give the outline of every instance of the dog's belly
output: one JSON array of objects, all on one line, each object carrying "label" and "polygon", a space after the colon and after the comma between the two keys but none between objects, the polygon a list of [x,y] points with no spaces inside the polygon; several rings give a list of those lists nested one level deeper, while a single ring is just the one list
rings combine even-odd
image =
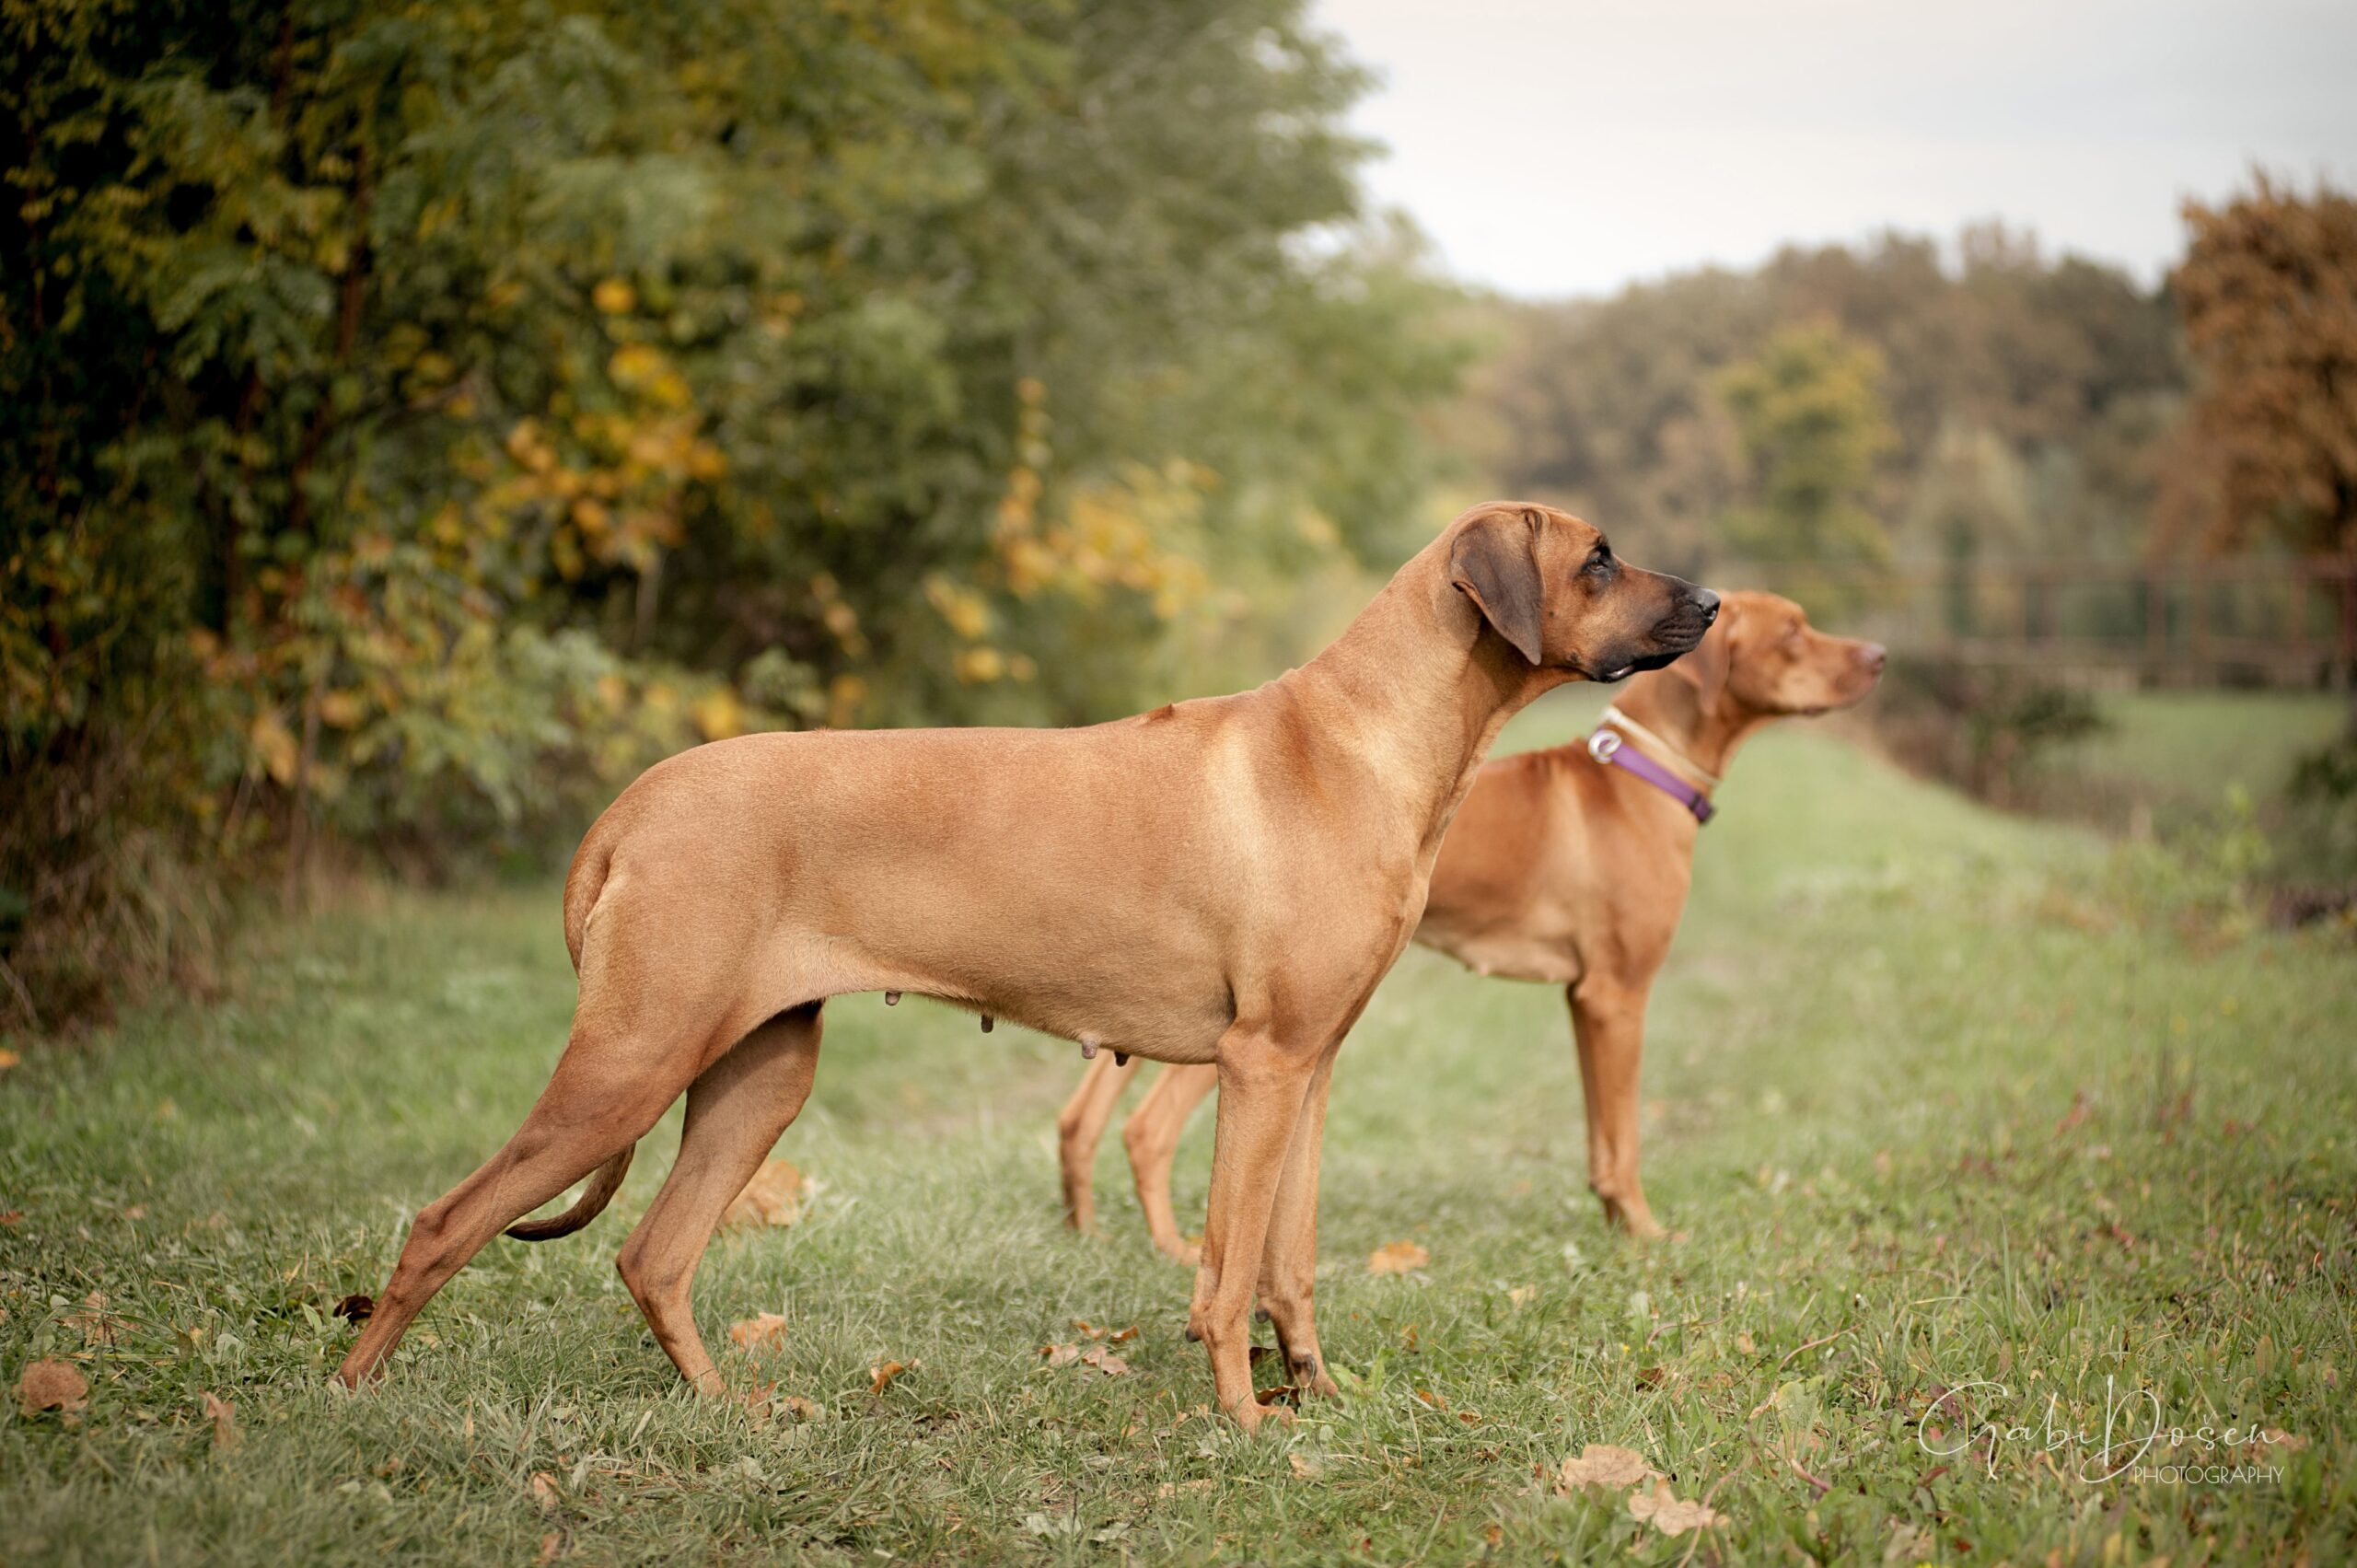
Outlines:
[{"label": "dog's belly", "polygon": [[1511,928],[1491,931],[1467,931],[1428,920],[1416,933],[1416,942],[1451,957],[1480,975],[1553,983],[1569,983],[1581,979],[1582,970],[1574,949],[1570,945]]}]

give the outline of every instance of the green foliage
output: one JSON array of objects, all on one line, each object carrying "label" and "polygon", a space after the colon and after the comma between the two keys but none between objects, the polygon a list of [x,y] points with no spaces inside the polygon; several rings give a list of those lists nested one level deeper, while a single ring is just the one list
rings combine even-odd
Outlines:
[{"label": "green foliage", "polygon": [[1751,272],[1703,270],[1631,288],[1607,301],[1489,308],[1504,352],[1480,379],[1463,436],[1498,471],[1504,490],[1559,499],[1690,575],[1709,575],[1736,554],[1725,532],[1728,514],[1752,504],[1741,435],[1714,389],[1734,366],[1757,359],[1778,333],[1821,325],[1881,355],[1877,392],[1893,435],[1861,500],[1891,529],[1893,552],[1902,563],[1954,560],[1960,542],[1985,562],[2061,554],[2133,558],[2143,547],[2154,492],[2154,447],[2171,428],[2185,394],[2172,303],[2119,271],[2073,258],[2044,258],[2026,237],[1991,226],[1967,231],[1946,259],[1938,241],[1891,234],[1864,246],[1787,250]]},{"label": "green foliage", "polygon": [[1968,668],[1941,661],[1900,656],[1890,665],[1878,697],[1877,729],[1897,757],[1920,772],[1952,782],[1980,799],[2001,805],[2021,804],[2026,783],[2049,753],[2102,733],[2108,724],[2096,700],[2084,691],[2008,668]]},{"label": "green foliage", "polygon": [[[759,725],[1097,718],[1167,694],[1177,661],[1272,609],[1208,587],[1327,568],[1395,550],[1430,478],[1417,419],[1460,368],[1409,237],[1363,225],[1342,111],[1364,83],[1287,0],[1068,6],[1021,0],[911,0],[852,8],[749,0],[481,6],[351,0],[143,6],[18,0],[0,31],[0,502],[6,509],[0,683],[11,805],[87,798],[66,762],[85,755],[121,777],[122,811],[64,810],[88,848],[131,823],[197,864],[241,864],[322,831],[435,858],[478,845],[545,846],[653,756]],[[53,832],[0,830],[0,879],[54,921],[70,902]]]},{"label": "green foliage", "polygon": [[[1873,348],[1848,343],[1830,326],[1788,328],[1771,336],[1756,356],[1719,376],[1715,386],[1733,416],[1751,474],[1752,499],[1727,516],[1727,537],[1752,558],[1819,565],[1875,567],[1888,563],[1891,544],[1881,522],[1866,505],[1875,460],[1894,441],[1876,389],[1883,366]],[[1825,614],[1836,613],[1846,597],[1829,584],[1800,596]]]}]

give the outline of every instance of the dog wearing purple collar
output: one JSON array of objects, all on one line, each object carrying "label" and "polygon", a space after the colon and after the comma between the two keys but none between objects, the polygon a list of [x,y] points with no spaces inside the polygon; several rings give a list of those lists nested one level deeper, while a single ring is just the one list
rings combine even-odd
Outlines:
[{"label": "dog wearing purple collar", "polygon": [[[1490,976],[1565,986],[1584,1084],[1590,1185],[1612,1224],[1643,1239],[1662,1234],[1643,1193],[1639,1172],[1639,1086],[1647,999],[1683,913],[1695,847],[1728,763],[1744,741],[1771,721],[1852,706],[1873,691],[1887,661],[1882,645],[1818,632],[1795,602],[1766,592],[1725,593],[1716,623],[1694,650],[1666,668],[1637,675],[1585,740],[1492,761],[1480,770],[1444,840],[1415,940]],[[1169,1066],[1124,1126],[1124,1142],[1155,1246],[1183,1262],[1195,1260],[1177,1225],[1169,1193],[1169,1168],[1188,1117],[1217,1082],[1209,1068]],[[1058,1121],[1067,1220],[1081,1230],[1092,1228],[1094,1154],[1117,1101],[1141,1063],[1096,1060]]]}]

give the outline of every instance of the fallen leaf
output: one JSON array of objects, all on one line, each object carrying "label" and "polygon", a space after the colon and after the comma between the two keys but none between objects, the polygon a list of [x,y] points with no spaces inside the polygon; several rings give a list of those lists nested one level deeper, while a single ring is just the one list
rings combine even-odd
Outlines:
[{"label": "fallen leaf", "polygon": [[1126,1376],[1131,1370],[1127,1361],[1100,1346],[1093,1346],[1080,1353],[1079,1361],[1084,1364],[1094,1367],[1108,1376]]},{"label": "fallen leaf", "polygon": [[1312,1479],[1318,1475],[1322,1468],[1319,1464],[1298,1452],[1288,1455],[1289,1469],[1297,1479]]},{"label": "fallen leaf", "polygon": [[77,1330],[87,1344],[113,1344],[117,1339],[117,1330],[122,1319],[108,1313],[108,1297],[101,1292],[92,1291],[84,1299],[85,1311],[70,1314],[62,1318],[64,1324]]},{"label": "fallen leaf", "polygon": [[1198,1478],[1180,1482],[1164,1482],[1159,1485],[1156,1492],[1156,1499],[1167,1500],[1185,1493],[1196,1493],[1209,1490],[1213,1483],[1211,1478]]},{"label": "fallen leaf", "polygon": [[1747,1331],[1740,1331],[1736,1338],[1736,1346],[1740,1354],[1750,1355],[1756,1353],[1756,1345],[1751,1335]]},{"label": "fallen leaf", "polygon": [[1060,1366],[1077,1362],[1081,1353],[1081,1346],[1075,1343],[1068,1344],[1051,1344],[1041,1346],[1039,1353],[1050,1366]]},{"label": "fallen leaf", "polygon": [[333,1314],[355,1324],[367,1320],[373,1314],[376,1305],[372,1296],[355,1292],[339,1300],[333,1308]]},{"label": "fallen leaf", "polygon": [[559,1561],[563,1554],[563,1532],[552,1531],[543,1535],[537,1562],[543,1565]]},{"label": "fallen leaf", "polygon": [[1642,1455],[1620,1446],[1586,1444],[1579,1456],[1562,1460],[1555,1486],[1558,1495],[1572,1496],[1583,1486],[1592,1486],[1611,1490],[1635,1485],[1658,1475]]},{"label": "fallen leaf", "polygon": [[797,1422],[819,1420],[824,1413],[822,1408],[816,1401],[798,1395],[786,1395],[778,1401],[779,1406],[787,1416]]},{"label": "fallen leaf", "polygon": [[916,1367],[920,1364],[914,1361],[904,1363],[893,1359],[871,1368],[871,1394],[879,1395],[897,1378]]},{"label": "fallen leaf", "polygon": [[559,1505],[561,1496],[554,1477],[549,1472],[541,1471],[531,1474],[529,1484],[534,1502],[542,1513],[553,1512]]},{"label": "fallen leaf", "polygon": [[1404,1273],[1426,1266],[1430,1260],[1430,1255],[1424,1247],[1410,1241],[1398,1241],[1378,1248],[1370,1255],[1367,1265],[1370,1274]]},{"label": "fallen leaf", "polygon": [[731,1341],[750,1354],[781,1345],[786,1336],[789,1319],[776,1313],[761,1312],[752,1318],[737,1322],[728,1330]]},{"label": "fallen leaf", "polygon": [[202,1396],[203,1410],[214,1423],[213,1439],[215,1449],[227,1449],[235,1446],[239,1439],[236,1426],[234,1403],[221,1399],[208,1390]]},{"label": "fallen leaf", "polygon": [[1525,1285],[1511,1288],[1507,1293],[1510,1304],[1517,1308],[1527,1304],[1536,1294],[1535,1287]]},{"label": "fallen leaf", "polygon": [[748,1225],[789,1226],[800,1218],[807,1183],[801,1171],[789,1162],[773,1158],[766,1159],[726,1209],[722,1223],[724,1226]]},{"label": "fallen leaf", "polygon": [[1707,1528],[1723,1522],[1723,1517],[1702,1503],[1677,1499],[1667,1480],[1657,1480],[1650,1493],[1641,1488],[1630,1493],[1629,1511],[1633,1517],[1650,1523],[1664,1535],[1674,1537],[1693,1529]]},{"label": "fallen leaf", "polygon": [[122,1211],[122,1217],[127,1220],[135,1222],[145,1218],[147,1212],[145,1204],[133,1204]]},{"label": "fallen leaf", "polygon": [[14,1226],[21,1222],[23,1215],[21,1210],[12,1209],[0,1212],[0,1225]]},{"label": "fallen leaf", "polygon": [[70,1424],[87,1405],[88,1383],[79,1371],[64,1360],[45,1359],[29,1364],[20,1376],[17,1393],[21,1411],[28,1417],[51,1409],[58,1410]]},{"label": "fallen leaf", "polygon": [[21,1058],[18,1052],[11,1049],[0,1048],[0,1073],[15,1068],[20,1063]]}]

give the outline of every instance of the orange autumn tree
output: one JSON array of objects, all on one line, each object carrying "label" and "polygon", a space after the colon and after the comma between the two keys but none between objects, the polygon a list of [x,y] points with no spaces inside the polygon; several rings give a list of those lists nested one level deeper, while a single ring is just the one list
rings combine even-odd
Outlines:
[{"label": "orange autumn tree", "polygon": [[[2204,374],[2191,412],[2193,433],[2216,477],[2218,504],[2208,532],[2211,544],[2227,548],[2270,533],[2300,551],[2336,553],[2357,571],[2357,200],[2323,183],[2305,196],[2258,173],[2251,190],[2217,208],[2187,203],[2189,250],[2172,279],[2190,347]],[[2340,601],[2341,655],[2357,675],[2357,574],[2342,579]],[[2357,681],[2352,682],[2351,728],[2357,730]]]}]

